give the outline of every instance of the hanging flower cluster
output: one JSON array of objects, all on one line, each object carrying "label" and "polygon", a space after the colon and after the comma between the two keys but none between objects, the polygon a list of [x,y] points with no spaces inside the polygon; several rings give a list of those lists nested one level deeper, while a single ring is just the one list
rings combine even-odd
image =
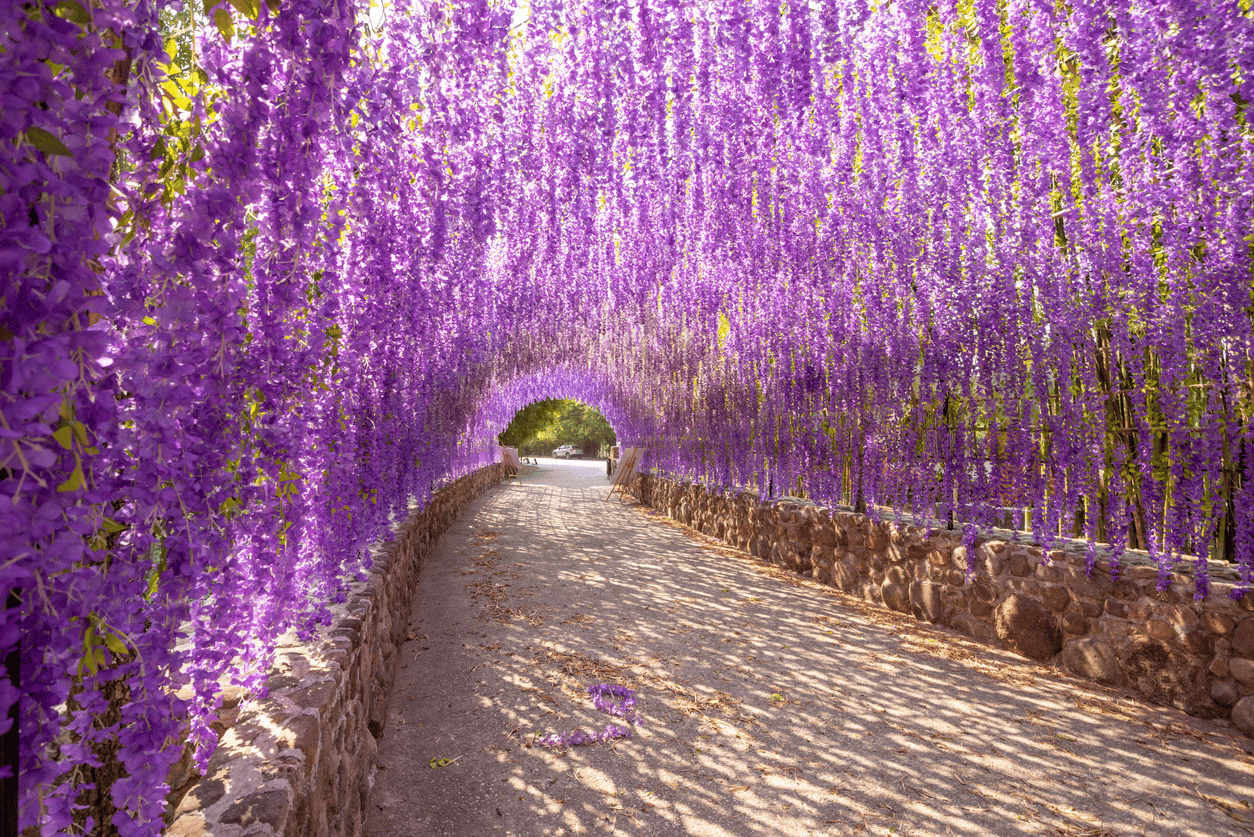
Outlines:
[{"label": "hanging flower cluster", "polygon": [[[74,810],[99,745],[116,740],[127,776],[110,789],[122,834],[159,833],[165,774],[189,734],[205,759],[215,743],[210,725],[223,678],[258,688],[280,633],[312,630],[368,562],[367,549],[395,516],[448,480],[491,461],[493,437],[525,403],[550,396],[578,397],[603,410],[625,443],[647,445],[650,466],[712,483],[959,519],[971,536],[1007,508],[1029,508],[1037,539],[1071,536],[1148,551],[1167,574],[1185,555],[1230,559],[1254,586],[1254,355],[1251,348],[1254,14],[1238,0],[1069,2],[1021,1],[534,0],[523,7],[486,0],[403,0],[371,8],[344,0],[212,0],[191,10],[153,0],[37,0],[0,9],[0,215],[0,579],[13,593],[0,625],[0,646],[22,646],[21,684],[0,680],[0,708],[20,702],[22,824],[51,832],[95,827]],[[108,701],[121,705],[118,725],[94,723]]]}]

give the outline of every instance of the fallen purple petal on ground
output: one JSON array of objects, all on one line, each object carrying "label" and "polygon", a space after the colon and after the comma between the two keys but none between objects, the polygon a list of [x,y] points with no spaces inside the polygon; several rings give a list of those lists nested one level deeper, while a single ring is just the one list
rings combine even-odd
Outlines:
[{"label": "fallen purple petal on ground", "polygon": [[[598,710],[623,719],[638,726],[643,723],[636,710],[635,691],[623,686],[607,684],[599,684],[589,687],[589,692],[592,696],[594,705]],[[632,737],[631,728],[608,724],[601,732],[593,734],[581,730],[563,735],[550,733],[538,739],[537,743],[554,748],[569,746],[581,746],[606,742],[612,740]],[[613,703],[607,697],[617,699]]]}]

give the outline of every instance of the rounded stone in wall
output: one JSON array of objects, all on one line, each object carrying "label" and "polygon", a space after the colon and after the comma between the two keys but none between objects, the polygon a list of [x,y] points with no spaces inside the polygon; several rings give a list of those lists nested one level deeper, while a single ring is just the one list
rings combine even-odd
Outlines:
[{"label": "rounded stone in wall", "polygon": [[1027,577],[1031,572],[1031,567],[1027,556],[1016,552],[1010,556],[1009,562],[1009,566],[1011,574],[1016,577]]},{"label": "rounded stone in wall", "polygon": [[1171,605],[1164,613],[1164,618],[1180,632],[1185,633],[1196,628],[1199,623],[1199,618],[1193,607],[1185,605]]},{"label": "rounded stone in wall", "polygon": [[909,594],[906,587],[891,581],[886,581],[881,587],[881,593],[884,604],[892,610],[904,613],[911,613]]},{"label": "rounded stone in wall", "polygon": [[1132,565],[1123,567],[1120,573],[1121,577],[1130,581],[1156,581],[1160,571],[1155,567],[1142,564],[1134,564]]},{"label": "rounded stone in wall", "polygon": [[[1103,584],[1099,583],[1102,579],[1102,575],[1095,571],[1091,579],[1084,568],[1076,567],[1069,567],[1065,570],[1063,579],[1068,589],[1077,596],[1092,599],[1101,599],[1107,594]],[[1110,577],[1106,576],[1107,587]]]},{"label": "rounded stone in wall", "polygon": [[810,548],[798,542],[783,542],[777,546],[781,547],[779,555],[782,565],[798,573],[811,569]]},{"label": "rounded stone in wall", "polygon": [[1048,660],[1062,649],[1062,635],[1054,618],[1040,601],[1029,596],[1016,594],[1006,599],[996,608],[994,622],[996,633],[1006,647],[1031,659]]},{"label": "rounded stone in wall", "polygon": [[986,623],[978,619],[969,613],[959,613],[952,618],[950,624],[956,631],[984,644],[992,644],[995,636],[993,629]]},{"label": "rounded stone in wall", "polygon": [[1146,698],[1173,706],[1195,716],[1214,717],[1222,713],[1212,697],[1205,670],[1183,652],[1158,641],[1142,637],[1134,640],[1120,652],[1120,669],[1128,684]]},{"label": "rounded stone in wall", "polygon": [[934,623],[942,620],[944,613],[944,604],[941,589],[938,585],[926,580],[912,582],[909,587],[909,595],[912,613],[918,618]]},{"label": "rounded stone in wall", "polygon": [[1121,620],[1103,620],[1097,624],[1100,634],[1115,647],[1119,647],[1122,642],[1131,638],[1134,632],[1133,625],[1129,622]]},{"label": "rounded stone in wall", "polygon": [[1247,735],[1254,736],[1254,694],[1241,699],[1233,706],[1231,718],[1236,726]]},{"label": "rounded stone in wall", "polygon": [[1064,612],[1067,608],[1071,601],[1071,596],[1069,592],[1065,587],[1059,586],[1047,586],[1041,592],[1043,601],[1050,610],[1056,613]]},{"label": "rounded stone in wall", "polygon": [[1207,670],[1215,677],[1221,679],[1225,679],[1231,676],[1229,665],[1230,657],[1220,654],[1216,654]]},{"label": "rounded stone in wall", "polygon": [[[1247,618],[1237,625],[1231,640],[1233,652],[1240,656],[1254,658],[1254,618]],[[1244,598],[1254,598],[1254,596],[1247,596]]]},{"label": "rounded stone in wall", "polygon": [[868,534],[867,539],[867,545],[869,550],[873,552],[881,552],[888,546],[888,538],[878,526],[874,526]]},{"label": "rounded stone in wall", "polygon": [[990,544],[986,544],[977,551],[982,559],[981,564],[985,573],[991,578],[995,578],[1001,575],[1006,569],[1008,563],[1004,551],[999,552],[992,548]]},{"label": "rounded stone in wall", "polygon": [[1211,691],[1211,697],[1219,706],[1233,706],[1240,698],[1240,691],[1233,682],[1225,680],[1217,680],[1212,684]]},{"label": "rounded stone in wall", "polygon": [[997,596],[997,589],[987,578],[977,577],[973,582],[971,586],[973,593],[979,600],[990,603],[996,600]]},{"label": "rounded stone in wall", "polygon": [[1061,617],[1061,626],[1065,634],[1076,636],[1082,636],[1088,634],[1091,626],[1088,620],[1084,616],[1081,610],[1074,608]]},{"label": "rounded stone in wall", "polygon": [[832,584],[845,592],[853,591],[861,579],[856,560],[849,556],[847,556],[834,563],[832,573]]},{"label": "rounded stone in wall", "polygon": [[1204,628],[1211,633],[1221,636],[1224,636],[1232,632],[1235,626],[1235,620],[1230,615],[1218,613],[1209,612],[1202,615],[1202,623]]},{"label": "rounded stone in wall", "polygon": [[1085,637],[1068,642],[1062,650],[1061,661],[1064,667],[1078,675],[1105,685],[1116,685],[1119,680],[1118,660],[1113,648],[1101,640],[1091,637]]},{"label": "rounded stone in wall", "polygon": [[1211,656],[1214,650],[1214,638],[1208,633],[1200,628],[1195,628],[1186,632],[1180,640],[1185,648],[1200,658],[1206,658]]},{"label": "rounded stone in wall", "polygon": [[1230,672],[1232,677],[1239,681],[1247,686],[1254,686],[1254,660],[1242,657],[1233,657],[1228,662]]},{"label": "rounded stone in wall", "polygon": [[1045,582],[1060,582],[1064,580],[1063,568],[1051,563],[1042,563],[1036,567],[1035,575],[1038,579]]}]

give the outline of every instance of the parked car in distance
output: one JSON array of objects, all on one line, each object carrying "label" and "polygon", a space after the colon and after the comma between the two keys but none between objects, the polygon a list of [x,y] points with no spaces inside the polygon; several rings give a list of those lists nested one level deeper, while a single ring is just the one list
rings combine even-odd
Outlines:
[{"label": "parked car in distance", "polygon": [[573,445],[563,445],[553,451],[553,457],[561,459],[580,459],[584,456],[581,448]]}]

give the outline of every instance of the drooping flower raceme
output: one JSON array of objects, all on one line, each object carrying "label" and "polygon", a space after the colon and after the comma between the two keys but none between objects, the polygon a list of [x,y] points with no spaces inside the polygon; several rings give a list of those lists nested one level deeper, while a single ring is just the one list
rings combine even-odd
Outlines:
[{"label": "drooping flower raceme", "polygon": [[[277,638],[291,628],[310,636],[369,563],[369,546],[441,484],[491,461],[494,437],[523,405],[552,395],[580,398],[604,411],[624,444],[647,446],[646,465],[709,483],[957,521],[967,536],[1011,510],[1030,509],[1034,538],[1086,537],[1115,562],[1128,547],[1148,551],[1168,575],[1181,561],[1232,560],[1254,586],[1254,415],[1251,299],[1254,19],[1235,1],[1056,3],[1045,0],[768,3],[736,0],[532,0],[529,18],[496,0],[403,0],[382,6],[331,0],[212,3],[196,14],[162,1],[40,2],[0,9],[0,301],[0,575],[15,599],[0,621],[0,645],[23,647],[20,687],[0,682],[0,705],[20,704],[21,825],[52,833],[86,825],[72,808],[94,750],[116,737],[127,776],[111,788],[124,833],[159,833],[166,772],[188,735],[207,759],[222,681],[260,688]],[[91,722],[117,679],[127,684],[117,732]]]}]

